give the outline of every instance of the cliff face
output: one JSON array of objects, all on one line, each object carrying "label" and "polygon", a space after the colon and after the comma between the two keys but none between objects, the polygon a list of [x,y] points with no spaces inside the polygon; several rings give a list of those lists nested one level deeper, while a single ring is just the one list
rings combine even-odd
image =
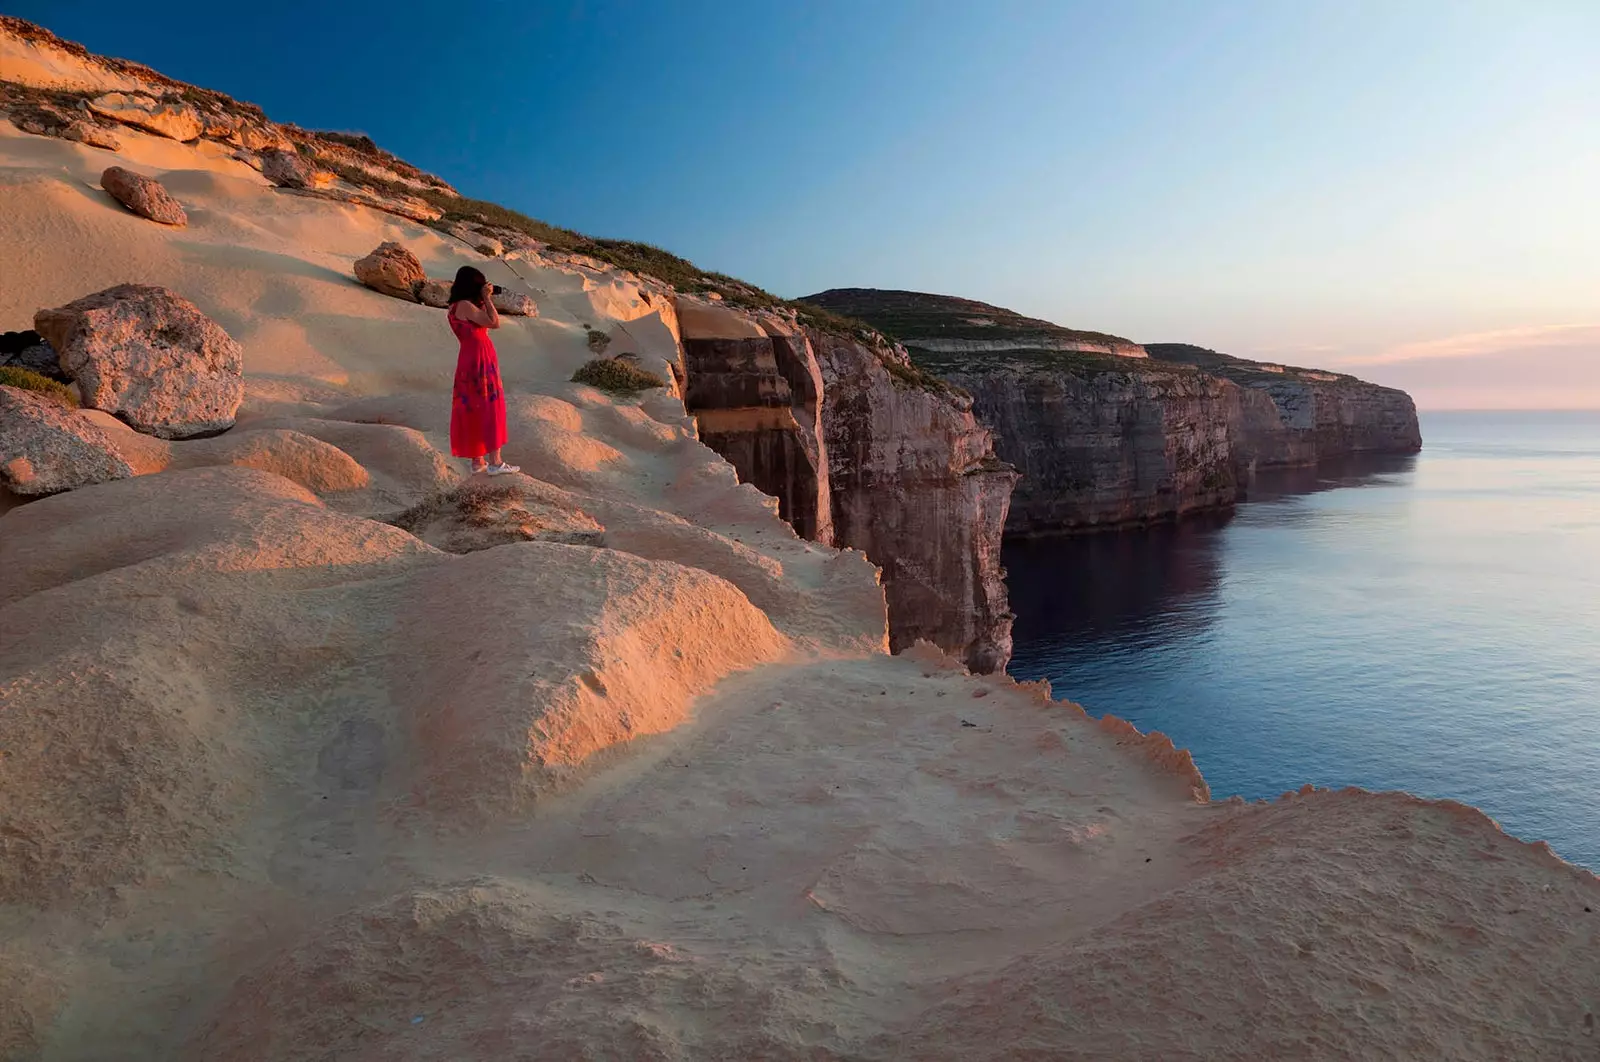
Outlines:
[{"label": "cliff face", "polygon": [[837,288],[802,299],[832,312],[852,315],[901,339],[918,365],[969,391],[977,418],[994,431],[996,453],[1022,473],[1010,507],[1007,532],[1023,533],[1104,528],[1141,523],[1232,504],[1255,468],[1311,463],[1356,452],[1413,452],[1421,447],[1414,403],[1402,392],[1369,384],[1346,375],[1250,361],[1183,344],[1137,345],[1115,336],[1066,328],[972,300],[913,292]]},{"label": "cliff face", "polygon": [[[963,659],[975,672],[1002,670],[1010,656],[1012,620],[999,561],[1000,544],[1016,473],[996,457],[990,433],[975,420],[970,399],[945,389],[931,389],[904,378],[910,366],[904,350],[884,350],[808,328],[824,380],[823,427],[827,446],[836,543],[859,548],[881,566],[891,622],[891,646],[897,651],[921,639],[932,641]],[[898,378],[885,362],[903,367]]]},{"label": "cliff face", "polygon": [[1246,360],[1187,344],[1150,344],[1148,349],[1153,359],[1190,365],[1239,385],[1242,391],[1232,437],[1237,461],[1243,473],[1266,467],[1310,464],[1323,459],[1364,452],[1413,453],[1421,448],[1421,435],[1414,402],[1406,392],[1366,382],[1349,375]]},{"label": "cliff face", "polygon": [[689,298],[678,298],[677,309],[686,378],[684,393],[685,408],[696,417],[701,440],[732,464],[741,480],[778,499],[779,514],[803,537],[828,545],[834,542],[826,449],[821,428],[822,381],[813,353],[802,336],[785,335],[750,316]]},{"label": "cliff face", "polygon": [[743,312],[681,296],[677,301],[685,370],[685,405],[696,418],[701,439],[733,465],[740,479],[777,498],[779,513],[803,538],[862,550],[881,569],[895,651],[925,638],[964,660],[976,672],[1001,670],[1010,657],[1011,621],[998,555],[1014,473],[995,457],[989,434],[973,417],[970,401],[912,369],[904,351],[877,348],[799,325],[777,314]]},{"label": "cliff face", "polygon": [[1239,387],[1197,372],[1132,369],[1081,373],[1018,361],[987,363],[981,372],[948,372],[948,378],[971,393],[978,418],[995,432],[997,453],[1022,474],[1011,503],[1007,532],[1022,533],[1118,526],[1158,520],[1196,510],[1231,504],[1240,496],[1230,428],[1233,412],[1241,407]]}]

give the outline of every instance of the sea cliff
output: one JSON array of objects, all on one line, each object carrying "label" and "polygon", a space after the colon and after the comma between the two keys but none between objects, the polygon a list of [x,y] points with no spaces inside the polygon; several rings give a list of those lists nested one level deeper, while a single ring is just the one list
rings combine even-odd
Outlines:
[{"label": "sea cliff", "polygon": [[970,393],[977,418],[995,432],[996,453],[1020,472],[1007,523],[1007,533],[1023,534],[1125,527],[1233,504],[1247,492],[1251,474],[1262,468],[1305,464],[1358,452],[1413,452],[1421,446],[1417,418],[1410,396],[1341,374],[1253,362],[1175,343],[1144,346],[1107,334],[1069,329],[972,300],[913,292],[834,288],[801,301],[869,322],[902,341],[918,365]]},{"label": "sea cliff", "polygon": [[809,540],[861,550],[883,569],[892,645],[898,651],[925,639],[950,652],[978,672],[1002,671],[1011,653],[1011,618],[999,562],[999,544],[1015,473],[995,457],[989,432],[975,422],[969,399],[949,388],[920,384],[905,352],[876,337],[856,337],[801,324],[793,314],[733,308],[693,296],[679,296],[676,305],[682,340],[686,408],[695,416],[700,439],[732,464],[741,480],[778,499],[778,514]]}]

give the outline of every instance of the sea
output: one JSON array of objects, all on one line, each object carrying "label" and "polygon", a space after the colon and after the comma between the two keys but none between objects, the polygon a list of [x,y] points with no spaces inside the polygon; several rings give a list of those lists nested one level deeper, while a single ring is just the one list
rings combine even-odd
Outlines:
[{"label": "sea", "polygon": [[1235,511],[1142,530],[1007,541],[1003,553],[1016,623],[1012,676],[1049,679],[1055,696],[1166,734],[1192,754],[1215,797],[1271,798],[1302,785],[1395,790],[1475,804],[1518,838],[1547,841],[1561,858],[1600,872],[1600,412],[1439,412],[1422,416],[1424,447],[1420,455],[1342,460],[1307,469],[1259,474]]}]

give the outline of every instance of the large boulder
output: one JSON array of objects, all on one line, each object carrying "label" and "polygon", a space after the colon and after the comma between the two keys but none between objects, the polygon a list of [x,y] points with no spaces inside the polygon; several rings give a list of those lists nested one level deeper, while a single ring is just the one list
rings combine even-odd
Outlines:
[{"label": "large boulder", "polygon": [[90,101],[89,106],[94,112],[110,119],[179,141],[191,141],[199,138],[205,130],[205,124],[194,107],[178,101],[157,99],[144,94],[112,92],[102,95]]},{"label": "large boulder", "polygon": [[178,227],[187,226],[187,215],[180,203],[167,192],[163,185],[156,179],[135,173],[119,166],[112,166],[102,173],[101,186],[111,196],[134,213],[159,223]]},{"label": "large boulder", "polygon": [[271,148],[260,152],[260,170],[267,179],[279,187],[303,189],[315,187],[314,168],[296,151],[287,151]]},{"label": "large boulder", "polygon": [[19,495],[48,494],[135,475],[135,467],[119,449],[113,434],[82,413],[32,391],[0,385],[0,485]]},{"label": "large boulder", "polygon": [[498,312],[505,315],[533,317],[539,316],[537,306],[531,296],[516,292],[502,290],[494,293],[491,299]]},{"label": "large boulder", "polygon": [[34,327],[57,352],[62,370],[77,381],[85,405],[114,414],[139,431],[169,439],[214,433],[231,427],[243,397],[242,348],[223,329],[184,298],[162,287],[127,284],[101,291],[59,308],[38,311]]},{"label": "large boulder", "polygon": [[372,252],[354,264],[354,273],[362,284],[381,293],[415,302],[419,301],[419,290],[427,279],[420,261],[414,254],[398,243],[390,241],[382,244]]}]

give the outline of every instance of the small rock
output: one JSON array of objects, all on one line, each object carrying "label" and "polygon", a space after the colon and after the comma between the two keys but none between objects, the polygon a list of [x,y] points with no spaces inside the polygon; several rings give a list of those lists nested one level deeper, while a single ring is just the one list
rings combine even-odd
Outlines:
[{"label": "small rock", "polygon": [[187,226],[187,217],[183,208],[166,190],[158,180],[135,173],[121,167],[113,166],[102,172],[101,187],[114,198],[134,213],[160,223],[178,227]]},{"label": "small rock", "polygon": [[425,305],[435,308],[449,308],[449,296],[452,286],[450,281],[434,279],[427,279],[421,286],[418,293],[419,300]]},{"label": "small rock", "polygon": [[492,257],[501,257],[505,252],[504,245],[500,240],[489,236],[479,236],[475,245],[479,252]]},{"label": "small rock", "polygon": [[48,494],[135,475],[135,469],[118,449],[112,435],[83,414],[33,392],[0,385],[0,484],[20,495]]},{"label": "small rock", "polygon": [[85,405],[116,415],[137,430],[169,440],[214,433],[231,427],[243,397],[242,348],[218,325],[187,300],[163,287],[126,284],[101,291],[59,308],[38,311],[33,325],[58,354],[61,369],[77,382]]},{"label": "small rock", "polygon": [[144,94],[112,92],[89,101],[90,109],[104,117],[179,141],[192,141],[200,137],[205,127],[197,111],[192,106],[178,101],[157,99]]},{"label": "small rock", "polygon": [[260,152],[260,170],[265,177],[277,186],[302,189],[315,187],[313,167],[296,151],[287,151],[271,148]]},{"label": "small rock", "polygon": [[357,261],[354,266],[355,275],[362,284],[381,293],[415,302],[419,301],[418,290],[427,279],[419,259],[402,245],[391,241],[382,244],[367,256]]},{"label": "small rock", "polygon": [[495,293],[492,297],[493,304],[499,313],[514,316],[538,317],[538,311],[537,306],[531,296],[521,293],[501,290]]}]

